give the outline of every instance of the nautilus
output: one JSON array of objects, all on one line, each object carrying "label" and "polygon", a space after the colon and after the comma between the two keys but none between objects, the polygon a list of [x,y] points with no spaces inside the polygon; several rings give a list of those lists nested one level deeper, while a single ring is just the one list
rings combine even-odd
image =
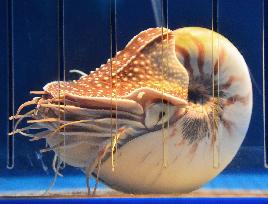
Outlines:
[{"label": "nautilus", "polygon": [[[140,33],[129,42],[124,49],[94,71],[74,81],[55,81],[44,86],[43,91],[36,91],[32,94],[41,94],[20,106],[16,115],[10,118],[18,120],[13,134],[18,133],[32,137],[31,140],[45,139],[48,145],[43,151],[54,151],[55,155],[53,165],[56,173],[60,175],[58,166],[63,162],[68,165],[80,168],[84,171],[87,179],[92,175],[114,189],[128,193],[184,193],[192,191],[198,188],[220,173],[232,160],[239,148],[246,134],[250,120],[252,108],[252,86],[247,65],[243,57],[235,46],[223,36],[211,30],[197,27],[187,27],[172,31],[166,28],[150,28]],[[29,126],[20,129],[16,126],[25,118],[28,118]],[[23,108],[32,104],[32,110],[24,114],[20,114]]]}]

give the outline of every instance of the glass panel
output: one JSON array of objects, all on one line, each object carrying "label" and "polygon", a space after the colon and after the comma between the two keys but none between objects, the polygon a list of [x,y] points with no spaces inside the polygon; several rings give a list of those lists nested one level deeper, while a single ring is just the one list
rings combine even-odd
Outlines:
[{"label": "glass panel", "polygon": [[[236,156],[224,171],[215,179],[210,184],[225,186],[224,189],[232,189],[233,191],[242,195],[246,194],[251,195],[257,192],[261,195],[267,188],[266,182],[265,182],[267,174],[264,168],[263,137],[264,133],[263,124],[263,89],[262,85],[263,81],[262,47],[263,43],[263,19],[263,5],[261,0],[257,1],[253,4],[249,1],[242,1],[230,2],[218,0],[218,32],[230,40],[237,49],[242,55],[248,67],[248,72],[243,72],[241,68],[243,64],[243,62],[231,68],[237,72],[225,71],[220,77],[227,86],[225,88],[228,98],[233,100],[233,104],[225,109],[231,112],[225,116],[229,121],[229,124],[234,123],[229,127],[235,137],[239,137],[239,127],[241,132],[243,132],[240,123],[247,127],[249,122],[248,130],[241,146]],[[253,103],[252,109],[251,120],[250,118],[251,103]],[[253,95],[251,95],[251,83],[252,85],[252,91]],[[225,59],[222,57],[223,64]],[[238,106],[233,109],[232,106]],[[250,78],[246,75],[249,74]],[[233,125],[236,123],[236,127]]]},{"label": "glass panel", "polygon": [[[61,80],[67,83],[71,83],[72,80],[80,80],[81,82],[83,76],[95,71],[110,58],[111,49],[110,40],[110,1],[90,1],[84,0],[74,1],[69,0],[64,1],[63,34],[64,39],[63,54],[64,78]],[[59,109],[64,112],[61,115],[61,120],[66,121],[60,125],[66,124],[66,127],[62,128],[62,134],[58,135],[61,139],[61,154],[66,156],[65,161],[63,158],[63,163],[64,169],[60,168],[59,172],[65,176],[63,177],[58,177],[55,185],[55,189],[65,189],[64,194],[77,193],[77,189],[79,189],[79,194],[87,192],[85,169],[86,168],[84,162],[81,157],[85,157],[86,154],[94,154],[91,150],[83,149],[85,145],[81,145],[78,143],[83,143],[89,146],[92,145],[90,138],[93,135],[88,135],[89,139],[87,137],[88,132],[93,131],[90,126],[98,122],[94,121],[94,113],[91,113],[79,115],[79,112],[74,118],[70,113],[71,105],[75,105],[76,109],[83,108],[76,104],[71,104],[71,98],[66,97],[62,105],[65,105]],[[91,175],[90,182],[91,191],[95,186],[95,179]],[[83,155],[78,155],[74,161],[71,157],[76,153],[72,151],[80,151],[81,151]],[[85,134],[80,137],[75,136],[76,132]],[[101,184],[97,187],[102,190],[105,186]],[[90,83],[85,89],[92,89]],[[99,150],[92,146],[92,149],[96,152]],[[67,90],[63,88],[63,92],[67,93]],[[79,168],[73,168],[76,167],[82,167],[83,171]],[[76,92],[73,94],[79,94],[82,92]],[[80,109],[81,113],[86,109]],[[75,125],[70,125],[73,121]],[[83,128],[86,124],[88,128]],[[81,122],[78,126],[79,119]],[[76,128],[80,126],[80,130]],[[86,165],[90,166],[90,162]],[[93,90],[97,91],[94,87]],[[110,118],[110,113],[108,115]]]},{"label": "glass panel", "polygon": [[[133,1],[113,0],[107,1],[91,0],[57,0],[24,1],[14,0],[6,2],[0,1],[0,22],[4,29],[0,30],[1,51],[0,64],[4,68],[0,76],[0,118],[1,125],[0,162],[0,196],[40,195],[49,196],[85,196],[94,195],[94,187],[98,195],[114,195],[127,196],[119,193],[146,194],[160,195],[174,193],[178,194],[187,193],[192,197],[215,196],[263,196],[267,190],[264,151],[264,110],[263,23],[263,0],[252,2],[239,0],[235,2],[219,0],[139,0]],[[8,123],[7,117],[15,114],[22,103],[23,110]],[[27,129],[16,129],[16,121],[20,121],[17,128],[32,126]],[[6,136],[13,128],[15,137]],[[26,115],[30,113],[32,117],[19,120]],[[14,155],[14,168],[11,162]],[[34,109],[39,111],[28,112]]]},{"label": "glass panel", "polygon": [[[8,91],[8,68],[7,70],[8,64],[7,60],[8,58],[8,45],[7,30],[5,29],[1,29],[0,32],[0,38],[2,42],[2,46],[0,47],[2,55],[0,57],[0,66],[4,68],[1,69],[2,74],[0,76],[0,89],[1,93],[0,106],[1,128],[0,136],[1,138],[0,159],[0,163],[1,173],[6,167],[6,163],[7,151],[6,147],[7,142],[7,138],[6,134],[8,131],[8,125],[7,121],[8,117],[8,109],[7,111],[8,103],[7,99]],[[5,2],[1,2],[1,12],[0,17],[1,25],[3,25],[6,29],[7,27],[7,3]]]},{"label": "glass panel", "polygon": [[[52,76],[57,77],[57,61],[56,20],[56,4],[53,4],[54,1],[29,1],[25,2],[17,1],[9,1],[10,6],[3,7],[8,8],[9,26],[8,36],[9,40],[9,67],[6,69],[13,70],[7,79],[9,82],[9,94],[5,95],[8,97],[9,117],[16,113],[17,108],[26,101],[31,101],[34,95],[30,95],[30,91],[39,91],[48,79]],[[14,167],[12,163],[12,154],[8,160],[6,155],[0,158],[3,164],[7,158],[9,167],[1,169],[1,178],[4,179],[1,185],[1,194],[11,194],[18,195],[25,191],[29,192],[34,191],[43,190],[43,185],[38,185],[34,184],[36,180],[32,175],[39,175],[41,180],[49,174],[49,168],[50,164],[45,161],[39,151],[45,145],[44,141],[31,146],[28,138],[18,134],[14,137],[14,148],[9,144],[10,152],[14,149]],[[20,114],[25,114],[33,108],[32,106],[24,109]],[[17,128],[21,128],[29,125],[23,120]],[[7,142],[1,142],[1,150],[5,148]],[[11,127],[9,131],[15,126],[15,122],[10,121]],[[3,118],[3,122],[8,122],[7,120]],[[19,185],[24,182],[27,185]],[[2,138],[6,137],[6,134],[1,137]],[[50,184],[48,181],[45,185]]]}]

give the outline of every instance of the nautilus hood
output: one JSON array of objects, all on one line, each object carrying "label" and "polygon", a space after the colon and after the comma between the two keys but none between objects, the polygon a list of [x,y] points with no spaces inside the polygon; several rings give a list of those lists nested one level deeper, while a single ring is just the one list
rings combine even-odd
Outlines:
[{"label": "nautilus hood", "polygon": [[177,59],[175,51],[175,41],[173,32],[171,30],[158,28],[152,28],[142,32],[133,38],[127,45],[123,51],[117,53],[115,57],[109,60],[103,65],[88,75],[82,77],[78,80],[70,82],[53,82],[46,85],[43,89],[55,98],[65,96],[66,99],[78,101],[81,105],[92,104],[92,101],[97,101],[103,103],[108,102],[107,106],[111,106],[111,102],[110,98],[116,98],[116,102],[119,107],[127,103],[132,104],[129,100],[138,102],[142,106],[150,100],[150,102],[162,99],[168,101],[174,105],[178,104],[182,105],[186,103],[189,79],[187,71]]}]

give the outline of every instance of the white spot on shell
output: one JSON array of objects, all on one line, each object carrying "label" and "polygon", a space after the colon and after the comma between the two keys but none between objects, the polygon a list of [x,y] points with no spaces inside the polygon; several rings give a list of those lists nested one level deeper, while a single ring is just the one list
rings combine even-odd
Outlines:
[{"label": "white spot on shell", "polygon": [[137,97],[140,101],[145,94],[145,92],[140,92],[137,96]]}]

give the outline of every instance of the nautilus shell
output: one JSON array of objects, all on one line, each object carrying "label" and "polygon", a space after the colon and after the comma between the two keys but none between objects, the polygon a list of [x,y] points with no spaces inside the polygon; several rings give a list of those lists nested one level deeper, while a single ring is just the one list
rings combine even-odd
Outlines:
[{"label": "nautilus shell", "polygon": [[[220,34],[204,28],[188,27],[172,31],[165,28],[153,28],[143,31],[132,39],[123,50],[95,71],[74,81],[58,82],[53,82],[46,85],[43,91],[33,93],[42,95],[22,105],[13,119],[21,120],[25,117],[33,118],[27,122],[32,124],[26,128],[18,129],[13,132],[33,137],[32,140],[46,139],[49,147],[41,151],[55,151],[54,168],[58,175],[58,167],[61,162],[83,169],[87,178],[93,175],[114,189],[129,193],[180,193],[189,192],[198,188],[221,172],[233,158],[238,150],[246,134],[250,120],[252,108],[252,87],[248,69],[242,56],[234,45]],[[28,105],[35,105],[34,109],[27,114],[19,115],[20,110]],[[25,130],[40,129],[40,131],[29,135]]]}]

